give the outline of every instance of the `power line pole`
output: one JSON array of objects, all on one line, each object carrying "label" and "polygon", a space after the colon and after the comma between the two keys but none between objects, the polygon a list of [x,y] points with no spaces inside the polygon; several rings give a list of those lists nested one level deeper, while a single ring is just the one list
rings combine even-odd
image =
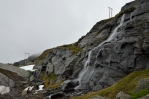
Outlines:
[{"label": "power line pole", "polygon": [[112,12],[114,10],[110,7],[107,7],[109,8],[109,18],[113,17],[112,16]]},{"label": "power line pole", "polygon": [[109,9],[109,19],[110,17],[110,9],[112,8],[108,7]]},{"label": "power line pole", "polygon": [[112,18],[112,13],[113,9],[111,7],[111,16]]},{"label": "power line pole", "polygon": [[27,62],[26,61],[26,53],[24,53],[25,55],[25,64],[24,64],[25,66]]},{"label": "power line pole", "polygon": [[[27,65],[27,60],[29,56],[30,53],[23,53],[25,54],[25,65]],[[27,54],[28,56],[27,58],[26,56]]]}]

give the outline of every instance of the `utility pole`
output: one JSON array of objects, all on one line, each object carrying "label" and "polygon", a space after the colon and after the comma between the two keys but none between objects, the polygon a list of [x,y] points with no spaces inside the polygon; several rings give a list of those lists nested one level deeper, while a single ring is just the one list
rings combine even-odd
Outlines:
[{"label": "utility pole", "polygon": [[107,7],[109,8],[109,18],[113,17],[112,16],[112,12],[114,10],[110,7]]},{"label": "utility pole", "polygon": [[[30,53],[23,53],[25,54],[25,65],[27,65],[27,60],[29,56]],[[28,56],[27,58],[26,56],[27,54]]]},{"label": "utility pole", "polygon": [[108,7],[109,9],[109,19],[110,17],[110,9],[112,8]]},{"label": "utility pole", "polygon": [[111,16],[112,18],[112,13],[113,9],[111,7]]}]

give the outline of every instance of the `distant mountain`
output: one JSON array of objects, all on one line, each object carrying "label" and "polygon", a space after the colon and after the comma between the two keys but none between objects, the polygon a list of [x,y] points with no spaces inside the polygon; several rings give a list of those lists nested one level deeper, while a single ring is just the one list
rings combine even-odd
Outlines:
[{"label": "distant mountain", "polygon": [[39,56],[42,54],[34,54],[30,56],[26,59],[13,63],[14,66],[19,66],[17,67],[22,66],[33,64],[35,64],[36,61],[38,57]]}]

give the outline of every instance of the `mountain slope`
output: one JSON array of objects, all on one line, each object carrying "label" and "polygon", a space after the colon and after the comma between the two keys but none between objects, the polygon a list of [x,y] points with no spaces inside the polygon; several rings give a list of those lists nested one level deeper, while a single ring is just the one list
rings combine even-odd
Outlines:
[{"label": "mountain slope", "polygon": [[36,66],[38,69],[38,75],[42,77],[49,78],[54,74],[55,75],[54,82],[53,79],[46,80],[46,84],[52,85],[53,84],[57,84],[64,81],[63,85],[59,89],[58,91],[68,92],[69,91],[71,95],[69,96],[76,95],[75,92],[80,92],[85,93],[87,92],[100,90],[108,87],[114,84],[127,75],[133,71],[142,70],[149,68],[149,10],[149,0],[136,0],[126,4],[116,16],[110,19],[104,20],[97,22],[89,32],[75,43],[68,45],[61,46],[47,50],[42,54],[38,57]]},{"label": "mountain slope", "polygon": [[107,88],[96,92],[92,92],[78,97],[70,98],[73,99],[88,99],[96,95],[98,95],[111,98],[114,99],[115,99],[117,93],[121,91],[123,91],[129,94],[131,94],[135,92],[136,85],[137,85],[139,80],[144,78],[148,78],[149,76],[149,70],[144,70],[142,71],[136,71],[132,73],[131,73],[125,77],[115,84]]}]

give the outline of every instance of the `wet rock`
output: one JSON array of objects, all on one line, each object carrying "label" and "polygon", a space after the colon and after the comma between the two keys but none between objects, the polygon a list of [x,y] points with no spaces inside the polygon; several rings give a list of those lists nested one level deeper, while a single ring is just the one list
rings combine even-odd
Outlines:
[{"label": "wet rock", "polygon": [[57,92],[57,93],[52,94],[45,99],[70,99],[68,98],[64,98],[65,96],[65,94],[61,92]]},{"label": "wet rock", "polygon": [[22,91],[22,96],[25,96],[28,92],[29,88],[28,87]]},{"label": "wet rock", "polygon": [[0,86],[0,94],[2,95],[10,92],[10,88],[5,86]]},{"label": "wet rock", "polygon": [[114,99],[130,99],[131,96],[122,91],[120,91],[116,96],[116,98]]},{"label": "wet rock", "polygon": [[35,78],[33,74],[30,78],[30,82],[34,81]]},{"label": "wet rock", "polygon": [[134,52],[135,55],[141,55],[142,53],[141,49],[135,49]]},{"label": "wet rock", "polygon": [[63,92],[72,92],[76,90],[74,88],[77,86],[78,86],[78,81],[66,80],[67,81],[63,82],[62,87],[63,88],[61,88]]},{"label": "wet rock", "polygon": [[142,46],[144,50],[147,50],[149,48],[149,44],[147,43],[143,43],[143,46]]},{"label": "wet rock", "polygon": [[140,99],[149,99],[149,96],[145,96],[141,98],[137,98]]},{"label": "wet rock", "polygon": [[0,85],[2,85],[12,87],[15,85],[15,82],[11,79],[4,75],[5,74],[0,73]]},{"label": "wet rock", "polygon": [[28,77],[28,72],[27,71],[14,66],[4,64],[0,63],[0,68],[6,70],[8,70],[12,72],[16,73],[20,76],[24,77]]},{"label": "wet rock", "polygon": [[54,72],[54,67],[52,63],[48,63],[47,65],[46,72],[47,76],[48,75]]},{"label": "wet rock", "polygon": [[88,99],[110,99],[105,97],[104,97],[97,95],[95,96],[94,96],[91,98]]},{"label": "wet rock", "polygon": [[143,89],[149,89],[149,84],[148,86],[149,82],[149,78],[143,78],[139,80],[136,86],[135,91],[136,92],[137,92]]}]

